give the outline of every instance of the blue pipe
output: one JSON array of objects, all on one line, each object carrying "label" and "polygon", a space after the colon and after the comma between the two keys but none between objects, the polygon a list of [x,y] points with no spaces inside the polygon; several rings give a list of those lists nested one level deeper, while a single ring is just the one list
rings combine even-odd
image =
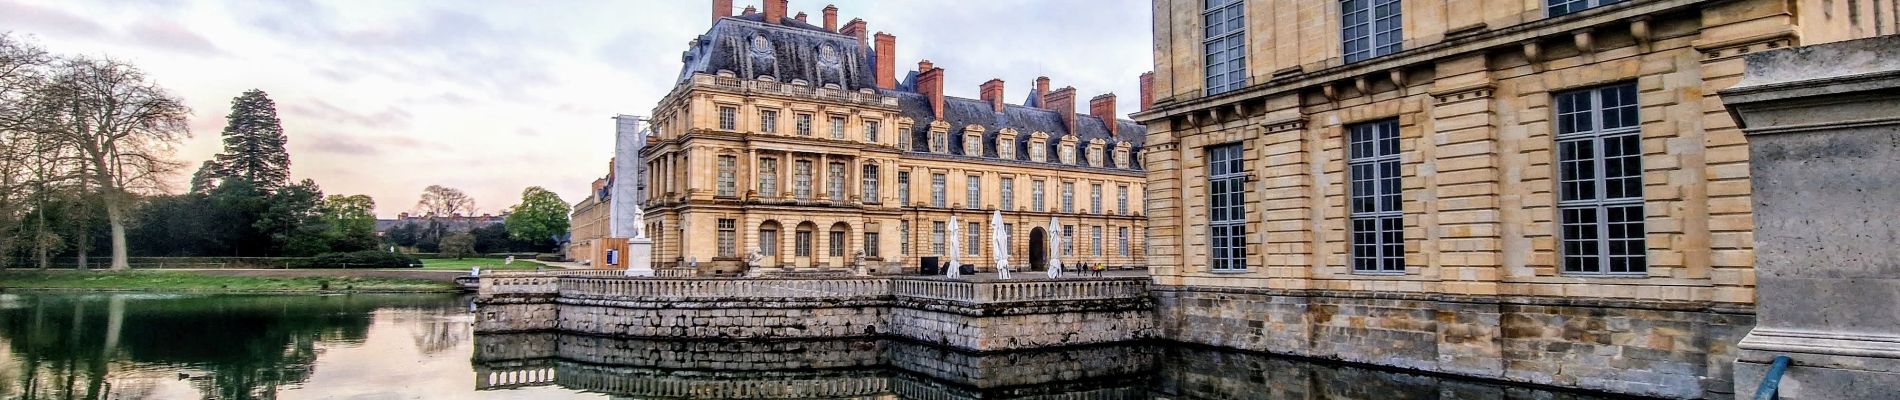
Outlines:
[{"label": "blue pipe", "polygon": [[1784,355],[1775,357],[1772,364],[1755,392],[1754,400],[1773,400],[1778,398],[1778,388],[1782,377],[1785,373],[1792,359]]}]

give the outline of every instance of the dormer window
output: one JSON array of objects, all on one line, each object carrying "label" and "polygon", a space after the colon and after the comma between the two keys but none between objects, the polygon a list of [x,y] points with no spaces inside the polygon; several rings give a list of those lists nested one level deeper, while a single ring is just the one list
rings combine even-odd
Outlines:
[{"label": "dormer window", "polygon": [[1063,143],[1059,151],[1060,163],[1072,165],[1076,164],[1076,145],[1069,143]]},{"label": "dormer window", "polygon": [[1130,168],[1130,153],[1129,146],[1125,143],[1120,144],[1115,151],[1114,162],[1116,168],[1126,169]]},{"label": "dormer window", "polygon": [[1047,162],[1047,134],[1042,132],[1032,132],[1029,147],[1029,155],[1032,162],[1043,163]]},{"label": "dormer window", "polygon": [[1095,139],[1090,142],[1087,155],[1087,161],[1089,166],[1096,167],[1102,167],[1104,160],[1104,142],[1100,139]]},{"label": "dormer window", "polygon": [[985,130],[981,125],[969,125],[964,128],[963,155],[971,157],[980,157],[984,155],[981,137]]},{"label": "dormer window", "polygon": [[948,153],[948,133],[947,135],[948,124],[941,121],[935,121],[930,124],[930,129],[929,133],[930,137],[929,150],[933,153]]},{"label": "dormer window", "polygon": [[994,145],[998,159],[1015,160],[1015,141],[1016,131],[1009,128],[1004,128],[998,132]]}]

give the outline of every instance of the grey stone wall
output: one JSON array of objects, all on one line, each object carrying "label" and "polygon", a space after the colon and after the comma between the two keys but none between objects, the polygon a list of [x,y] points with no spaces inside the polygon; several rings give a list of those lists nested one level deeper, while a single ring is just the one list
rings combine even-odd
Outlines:
[{"label": "grey stone wall", "polygon": [[554,329],[559,315],[553,303],[517,303],[483,304],[478,307],[474,327],[475,331],[481,333],[499,333],[544,331]]},{"label": "grey stone wall", "polygon": [[1733,373],[1727,364],[1736,357],[1735,345],[1755,322],[1750,309],[1723,310],[1660,301],[1582,301],[1547,298],[1406,295],[1348,292],[1158,287],[1156,319],[1161,337],[1183,342],[1530,383],[1668,398],[1729,397]]},{"label": "grey stone wall", "polygon": [[1024,314],[977,316],[904,307],[891,308],[890,335],[933,344],[977,351],[993,351],[1122,342],[1150,338],[1155,334],[1151,310],[1145,309],[1106,311],[1083,311],[1040,314]]},{"label": "grey stone wall", "polygon": [[565,332],[637,338],[760,339],[798,339],[876,337],[884,330],[887,307],[863,306],[828,308],[771,308],[738,306],[731,308],[710,309],[688,308],[653,308],[604,305],[561,304],[559,321],[555,328]]}]

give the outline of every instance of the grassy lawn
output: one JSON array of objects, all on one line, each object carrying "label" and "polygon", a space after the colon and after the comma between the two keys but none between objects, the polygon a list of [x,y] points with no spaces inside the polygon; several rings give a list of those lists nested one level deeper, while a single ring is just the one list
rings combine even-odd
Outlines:
[{"label": "grassy lawn", "polygon": [[455,286],[449,283],[419,279],[339,276],[215,276],[183,271],[128,271],[120,272],[55,270],[51,271],[12,271],[0,272],[0,289],[73,289],[181,291],[256,292],[392,291],[455,291]]},{"label": "grassy lawn", "polygon": [[546,266],[533,260],[517,258],[512,264],[504,265],[505,258],[467,258],[463,259],[424,259],[422,269],[429,270],[449,270],[466,271],[475,266],[479,266],[486,270],[533,270],[540,267]]}]

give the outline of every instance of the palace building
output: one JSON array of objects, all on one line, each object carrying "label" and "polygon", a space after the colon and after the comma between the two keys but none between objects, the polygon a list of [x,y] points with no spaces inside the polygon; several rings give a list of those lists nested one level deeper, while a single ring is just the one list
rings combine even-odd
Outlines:
[{"label": "palace building", "polygon": [[1755,322],[1754,247],[1748,142],[1716,94],[1741,79],[1744,53],[1894,33],[1900,8],[1892,0],[1527,0],[1155,0],[1153,106],[1133,116],[1149,128],[1145,157],[1159,326],[1174,340],[1524,382],[1669,398],[1727,397],[1736,344]]},{"label": "palace building", "polygon": [[[1140,267],[1146,259],[1144,198],[1147,175],[1139,157],[1147,131],[1142,125],[1118,118],[1113,93],[1090,98],[1086,114],[1079,113],[1075,88],[1050,89],[1049,78],[1038,78],[1023,105],[1005,103],[1002,79],[982,84],[978,100],[944,95],[945,70],[927,61],[898,77],[895,36],[870,32],[864,20],[837,23],[837,7],[825,7],[821,24],[808,23],[805,14],[788,15],[786,0],[765,0],[763,10],[732,15],[731,0],[714,0],[711,28],[689,44],[677,85],[651,113],[652,138],[638,155],[649,173],[645,225],[654,241],[656,268],[694,268],[699,275],[769,275],[866,269],[885,273],[915,272],[926,256],[949,260],[947,245],[954,231],[963,245],[960,262],[992,270],[991,212],[1002,211],[1013,269],[1041,270],[1053,254],[1065,265],[1104,264],[1113,267]],[[1063,249],[1048,249],[1054,234],[1063,238]]]}]

